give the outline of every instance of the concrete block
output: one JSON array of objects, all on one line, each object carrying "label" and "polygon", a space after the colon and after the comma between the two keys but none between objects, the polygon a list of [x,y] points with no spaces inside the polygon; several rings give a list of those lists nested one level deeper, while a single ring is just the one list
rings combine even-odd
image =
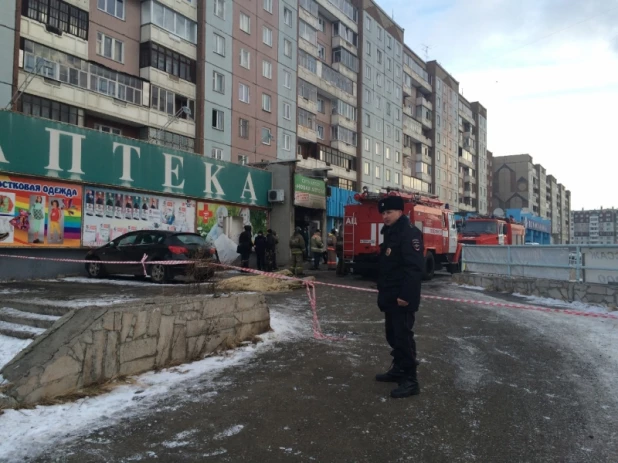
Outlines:
[{"label": "concrete block", "polygon": [[187,360],[187,352],[186,329],[186,325],[176,324],[174,325],[171,352],[171,361],[175,363],[181,362]]},{"label": "concrete block", "polygon": [[119,331],[108,332],[107,338],[106,353],[104,361],[103,372],[104,378],[108,379],[114,377],[118,372],[118,343],[120,335]]},{"label": "concrete block", "polygon": [[236,312],[236,305],[235,300],[229,297],[222,297],[217,299],[211,298],[205,300],[204,307],[202,313],[202,319],[206,319],[216,317],[227,314]]},{"label": "concrete block", "polygon": [[77,389],[78,379],[78,375],[70,375],[72,376],[67,376],[57,381],[43,385],[26,396],[24,402],[27,403],[34,403],[44,398],[51,398],[69,394]]},{"label": "concrete block", "polygon": [[143,338],[137,340],[131,341],[121,344],[119,349],[120,359],[120,364],[122,364],[138,359],[146,357],[154,356],[157,350],[157,338]]},{"label": "concrete block", "polygon": [[174,316],[162,315],[159,330],[156,357],[156,366],[164,366],[169,362],[171,350],[172,338],[174,327]]},{"label": "concrete block", "polygon": [[43,384],[58,380],[66,376],[77,375],[81,369],[81,364],[73,358],[69,356],[63,356],[54,360],[48,364],[40,379],[40,383]]},{"label": "concrete block", "polygon": [[78,341],[76,342],[75,342],[71,348],[72,356],[73,354],[74,358],[80,362],[83,362],[85,353],[86,345],[86,344]]},{"label": "concrete block", "polygon": [[554,288],[550,288],[547,293],[548,297],[561,300],[563,299],[563,297],[559,289]]},{"label": "concrete block", "polygon": [[94,357],[93,360],[92,376],[94,381],[100,381],[103,377],[103,363],[105,355],[106,350],[107,332],[102,330],[94,333],[93,352]]},{"label": "concrete block", "polygon": [[602,285],[590,285],[588,289],[587,290],[587,294],[602,295],[606,295],[607,293],[607,287]]},{"label": "concrete block", "polygon": [[86,349],[85,351],[82,372],[82,376],[83,384],[89,384],[94,381],[93,374],[92,375],[93,367],[93,362],[94,358],[93,351],[94,349],[92,344],[86,345]]},{"label": "concrete block", "polygon": [[32,393],[32,392],[40,387],[39,381],[40,377],[37,375],[32,375],[15,390],[15,396],[23,401],[23,399]]},{"label": "concrete block", "polygon": [[113,331],[115,327],[115,313],[113,312],[107,312],[103,317],[103,329],[110,331]]},{"label": "concrete block", "polygon": [[124,312],[122,318],[122,325],[120,341],[122,343],[124,343],[131,333],[133,325],[134,318],[134,314],[129,312]]},{"label": "concrete block", "polygon": [[153,369],[155,365],[155,356],[151,357],[143,358],[120,364],[119,374],[124,376],[125,375],[133,375],[137,374]]},{"label": "concrete block", "polygon": [[137,314],[135,323],[133,329],[133,334],[132,339],[138,339],[146,334],[148,326],[148,312],[144,311],[137,312]]},{"label": "concrete block", "polygon": [[92,344],[93,342],[92,331],[90,330],[86,330],[80,337],[81,341],[85,343],[86,344]]},{"label": "concrete block", "polygon": [[150,311],[149,310],[149,315],[147,333],[148,336],[155,336],[158,334],[159,328],[161,321],[161,310],[158,308],[156,308]]},{"label": "concrete block", "polygon": [[116,331],[120,332],[122,328],[122,315],[123,315],[121,311],[117,311],[115,312],[114,313],[114,331]]},{"label": "concrete block", "polygon": [[214,329],[214,319],[207,320],[196,320],[188,322],[186,326],[186,337],[192,337],[211,333]]},{"label": "concrete block", "polygon": [[253,309],[242,312],[236,315],[236,317],[240,322],[244,324],[248,323],[252,323],[260,321],[270,320],[270,317],[268,308],[265,304],[262,306],[258,306]]}]

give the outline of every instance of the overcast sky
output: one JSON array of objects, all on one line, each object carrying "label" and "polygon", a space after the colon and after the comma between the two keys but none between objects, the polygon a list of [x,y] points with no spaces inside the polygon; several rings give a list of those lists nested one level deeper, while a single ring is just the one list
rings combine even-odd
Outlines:
[{"label": "overcast sky", "polygon": [[425,59],[424,45],[429,45],[428,60],[438,60],[460,84],[460,90],[469,101],[480,101],[488,110],[488,148],[496,155],[528,153],[572,193],[572,209],[618,206],[618,0],[378,0],[381,7],[390,14],[394,12],[397,23],[405,29],[405,43]]}]

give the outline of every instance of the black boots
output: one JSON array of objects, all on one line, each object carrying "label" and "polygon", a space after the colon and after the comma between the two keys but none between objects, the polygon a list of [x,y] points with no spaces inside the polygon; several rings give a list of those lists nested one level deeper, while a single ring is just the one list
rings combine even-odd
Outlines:
[{"label": "black boots", "polygon": [[399,382],[403,377],[403,371],[393,363],[388,371],[384,373],[380,374],[376,374],[375,379],[379,382]]},{"label": "black boots", "polygon": [[391,398],[403,398],[411,396],[420,394],[420,388],[418,382],[416,378],[416,372],[412,375],[408,375],[399,382],[399,386],[391,391]]}]

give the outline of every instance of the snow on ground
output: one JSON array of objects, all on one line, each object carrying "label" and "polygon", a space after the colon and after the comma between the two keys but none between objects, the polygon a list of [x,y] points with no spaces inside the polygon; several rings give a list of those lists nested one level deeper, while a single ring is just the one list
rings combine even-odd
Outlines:
[{"label": "snow on ground", "polygon": [[55,316],[35,313],[22,311],[12,308],[8,307],[2,307],[0,310],[0,314],[25,318],[38,320],[53,321],[57,320],[61,317]]},{"label": "snow on ground", "polygon": [[[79,436],[113,424],[132,414],[147,413],[161,399],[177,394],[186,400],[186,389],[196,379],[212,378],[211,384],[216,395],[217,383],[215,377],[225,369],[245,365],[249,360],[280,342],[289,341],[301,335],[310,335],[307,327],[310,323],[306,309],[302,309],[301,302],[291,299],[284,312],[271,305],[271,326],[274,331],[261,335],[263,341],[255,345],[247,345],[217,356],[208,357],[203,360],[156,372],[151,372],[138,376],[135,384],[120,386],[103,395],[54,406],[39,406],[31,410],[7,410],[0,417],[0,461],[17,462],[40,455],[55,444],[71,440]],[[10,360],[14,354],[27,345],[29,341],[21,341],[8,338],[7,342],[0,338],[0,360]],[[305,311],[302,318],[289,311],[290,307]],[[242,430],[241,424],[227,430],[231,435]],[[169,442],[170,446],[181,445],[184,436],[180,436],[176,442]]]},{"label": "snow on ground", "polygon": [[35,327],[27,325],[18,324],[2,321],[0,321],[0,328],[9,330],[26,332],[33,333],[38,335],[44,332],[47,329],[43,328]]},{"label": "snow on ground", "polygon": [[133,298],[121,296],[119,297],[106,297],[60,300],[55,300],[39,298],[31,298],[27,301],[35,305],[44,305],[54,307],[65,307],[71,309],[92,306],[106,306],[123,303],[131,302],[139,300],[138,298]]},{"label": "snow on ground", "polygon": [[134,279],[129,279],[129,277],[126,279],[106,279],[108,278],[95,279],[84,277],[67,277],[56,280],[43,280],[46,281],[57,281],[73,283],[88,284],[104,284],[120,286],[178,286],[174,284],[159,284],[148,281],[142,281]]},{"label": "snow on ground", "polygon": [[[30,339],[24,340],[6,336],[0,334],[0,370],[11,360],[22,350],[29,345],[33,341]],[[0,376],[0,384],[3,382]]]}]

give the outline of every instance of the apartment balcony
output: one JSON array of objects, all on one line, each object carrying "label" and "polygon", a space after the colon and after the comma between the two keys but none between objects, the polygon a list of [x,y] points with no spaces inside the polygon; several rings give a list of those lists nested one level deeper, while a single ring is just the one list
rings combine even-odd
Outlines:
[{"label": "apartment balcony", "polygon": [[473,131],[465,131],[463,134],[464,138],[467,138],[472,140],[476,140],[476,137]]},{"label": "apartment balcony", "polygon": [[352,20],[338,8],[329,1],[327,0],[318,0],[319,12],[328,19],[333,22],[339,21],[343,22],[346,26],[354,32],[357,33],[359,32],[357,23]]},{"label": "apartment balcony", "polygon": [[413,85],[421,90],[425,94],[429,94],[432,92],[432,88],[431,84],[424,79],[414,70],[406,64],[404,64],[404,72],[408,73],[412,77]]},{"label": "apartment balcony", "polygon": [[464,189],[464,198],[470,198],[475,199],[477,198],[477,194],[474,190],[470,189]]},{"label": "apartment balcony", "polygon": [[340,63],[333,63],[332,65],[333,69],[351,80],[356,83],[358,79],[358,73],[354,72],[342,64]]},{"label": "apartment balcony", "polygon": [[299,37],[298,40],[298,47],[316,58],[319,58],[317,44],[315,45],[313,44],[301,37]]},{"label": "apartment balcony", "polygon": [[413,149],[412,147],[406,146],[404,145],[402,149],[402,153],[404,158],[411,158],[414,156]]},{"label": "apartment balcony", "polygon": [[411,119],[413,116],[413,108],[407,105],[404,105],[402,109],[404,114],[408,115]]},{"label": "apartment balcony", "polygon": [[298,12],[299,14],[299,19],[303,20],[304,21],[312,27],[317,30],[319,30],[319,24],[317,16],[314,16],[301,5],[299,4]]},{"label": "apartment balcony", "polygon": [[173,75],[152,67],[140,68],[140,77],[148,81],[153,85],[169,90],[192,99],[196,99],[196,85]]},{"label": "apartment balcony", "polygon": [[470,123],[474,126],[476,126],[476,123],[472,114],[466,111],[459,110],[459,115],[469,123]]},{"label": "apartment balcony", "polygon": [[306,98],[300,95],[298,95],[297,100],[298,107],[304,109],[309,112],[313,114],[317,114],[317,101],[313,101]]},{"label": "apartment balcony", "polygon": [[152,24],[149,24],[141,26],[141,36],[140,40],[142,43],[152,41],[188,57],[194,60],[197,60],[197,49],[196,45],[182,39]]},{"label": "apartment balcony", "polygon": [[412,169],[411,167],[404,167],[402,170],[403,175],[411,177],[413,176]]},{"label": "apartment balcony", "polygon": [[[160,112],[139,104],[133,104],[122,101],[107,95],[55,81],[51,81],[40,76],[35,76],[28,87],[28,93],[72,105],[100,115],[114,119],[121,119],[123,123],[135,126],[162,127],[166,125],[170,117],[167,113]],[[168,130],[191,138],[195,138],[195,124],[192,120],[178,119],[169,126]],[[23,84],[28,75],[20,69],[19,74],[19,85]],[[147,92],[145,88],[142,95],[143,102],[148,103]]]},{"label": "apartment balcony", "polygon": [[338,125],[353,131],[357,132],[358,128],[357,125],[357,121],[355,121],[342,115],[337,114],[333,114],[331,118],[331,123],[334,127]]},{"label": "apartment balcony", "polygon": [[330,82],[328,79],[322,77],[326,71],[331,72],[321,61],[317,61],[317,73],[313,73],[301,66],[298,66],[298,77],[314,85],[321,90],[321,93],[325,93],[333,99],[339,99],[355,107],[357,106],[356,89],[356,84],[353,82],[353,94],[344,91]]},{"label": "apartment balcony", "polygon": [[413,88],[405,83],[405,78],[404,80],[403,87],[402,85],[404,97],[409,97],[413,96]]},{"label": "apartment balcony", "polygon": [[422,134],[422,126],[419,122],[408,115],[404,113],[403,120],[403,132],[414,140],[415,142],[422,143],[427,146],[431,146],[432,144],[430,139],[426,137]]},{"label": "apartment balcony", "polygon": [[358,50],[357,46],[354,45],[345,39],[337,35],[334,35],[332,39],[332,48],[334,49],[340,47],[344,48],[356,56],[358,56]]},{"label": "apartment balcony", "polygon": [[424,107],[430,110],[433,110],[433,106],[432,103],[423,97],[418,97],[416,100],[416,105]]},{"label": "apartment balcony", "polygon": [[357,150],[356,146],[347,143],[339,140],[333,140],[331,143],[331,147],[343,153],[345,153],[354,156],[357,154]]},{"label": "apartment balcony", "polygon": [[476,207],[471,204],[467,204],[464,199],[460,197],[458,206],[460,211],[472,212],[476,212]]},{"label": "apartment balcony", "polygon": [[432,175],[424,172],[415,172],[412,176],[423,181],[428,183],[432,183]]},{"label": "apartment balcony", "polygon": [[83,59],[88,60],[88,41],[72,35],[63,33],[61,36],[51,32],[48,32],[45,25],[29,18],[22,16],[20,24],[21,29],[20,34],[22,38],[28,39],[49,47]]},{"label": "apartment balcony", "polygon": [[414,118],[419,122],[426,128],[428,129],[432,129],[433,125],[432,121],[423,115],[423,110],[419,115],[419,110],[418,108],[422,108],[423,107],[417,106],[417,109]]},{"label": "apartment balcony", "polygon": [[423,162],[427,164],[432,165],[433,163],[432,159],[429,155],[428,152],[429,154],[428,147],[427,149],[419,151],[417,151],[414,155],[414,157],[415,161],[419,162]]},{"label": "apartment balcony", "polygon": [[156,0],[160,3],[167,6],[171,9],[190,19],[195,22],[198,22],[197,15],[197,4],[191,1],[177,0]]},{"label": "apartment balcony", "polygon": [[311,142],[312,143],[317,143],[317,133],[315,128],[309,128],[304,126],[298,125],[297,128],[297,137],[299,141]]},{"label": "apartment balcony", "polygon": [[353,181],[357,181],[357,171],[346,169],[336,165],[327,163],[321,160],[310,157],[304,159],[300,154],[297,157],[299,167],[307,169],[330,169],[327,174],[328,177],[333,177],[344,178]]},{"label": "apartment balcony", "polygon": [[477,177],[476,177],[472,175],[464,175],[464,177],[463,178],[465,183],[476,184],[478,180]]}]

